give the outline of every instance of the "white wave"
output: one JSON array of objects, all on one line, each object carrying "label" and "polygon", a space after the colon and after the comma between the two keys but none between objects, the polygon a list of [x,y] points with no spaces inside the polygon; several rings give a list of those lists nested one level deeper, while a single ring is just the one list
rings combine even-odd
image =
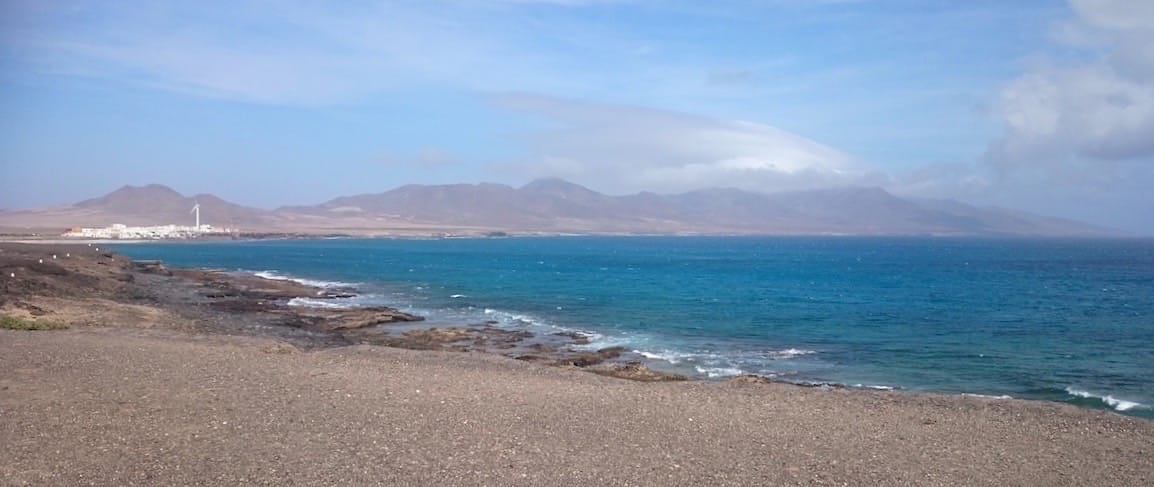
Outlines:
[{"label": "white wave", "polygon": [[695,366],[695,368],[698,373],[705,374],[708,378],[729,377],[745,374],[743,370],[735,367],[709,367]]},{"label": "white wave", "polygon": [[355,283],[349,283],[337,281],[330,281],[301,278],[281,274],[276,271],[268,270],[253,272],[255,276],[271,280],[278,280],[295,282],[303,285],[327,289],[336,288],[346,288],[355,287]]},{"label": "white wave", "polygon": [[671,364],[678,364],[684,361],[694,359],[700,357],[700,355],[691,353],[673,351],[671,350],[665,350],[654,352],[643,350],[634,350],[632,351],[648,359],[665,361]]},{"label": "white wave", "polygon": [[884,391],[892,391],[897,389],[893,386],[863,384],[859,383],[851,386],[858,389],[866,389]]},{"label": "white wave", "polygon": [[488,316],[500,324],[507,325],[519,325],[526,326],[526,325],[547,327],[551,326],[546,322],[530,315],[508,312],[489,308],[485,308],[483,313]]},{"label": "white wave", "polygon": [[288,301],[287,305],[292,306],[318,308],[341,309],[353,308],[357,306],[347,300],[305,298],[297,297]]},{"label": "white wave", "polygon": [[466,296],[468,295],[460,294],[454,294],[450,296],[450,297],[455,299],[468,297]]},{"label": "white wave", "polygon": [[784,360],[818,353],[814,350],[792,348],[788,348],[788,349],[772,351],[767,352],[767,356],[772,359],[779,360]]},{"label": "white wave", "polygon": [[577,350],[599,350],[604,348],[619,347],[627,347],[635,341],[633,338],[624,336],[608,336],[601,334],[592,332],[577,330],[566,330],[563,331],[574,331],[588,337],[589,343],[582,345],[575,345],[570,348]]},{"label": "white wave", "polygon": [[1013,399],[1013,397],[1008,395],[990,395],[971,393],[962,393],[961,395],[964,397],[971,397],[987,399],[995,399],[1000,400]]},{"label": "white wave", "polygon": [[633,335],[609,335],[584,329],[557,325],[546,320],[532,315],[505,311],[486,307],[483,312],[487,319],[496,322],[496,326],[529,328],[536,329],[535,332],[547,335],[559,333],[576,333],[587,339],[589,343],[569,345],[572,350],[597,350],[611,347],[636,345],[638,341],[644,342],[646,338]]},{"label": "white wave", "polygon": [[1064,390],[1069,394],[1078,397],[1089,399],[1096,399],[1101,401],[1115,410],[1120,411],[1126,411],[1137,408],[1147,409],[1148,406],[1138,402],[1125,400],[1116,398],[1111,395],[1099,395],[1071,387],[1068,387]]}]

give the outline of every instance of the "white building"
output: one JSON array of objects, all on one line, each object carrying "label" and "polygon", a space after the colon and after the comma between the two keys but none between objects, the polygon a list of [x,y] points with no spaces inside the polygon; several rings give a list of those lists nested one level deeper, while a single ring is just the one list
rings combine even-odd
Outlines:
[{"label": "white building", "polygon": [[75,238],[116,239],[187,239],[210,235],[222,235],[234,233],[234,229],[223,228],[219,229],[210,225],[190,226],[165,225],[161,226],[150,226],[140,227],[121,224],[114,224],[108,227],[98,228],[74,228],[63,234],[64,237]]}]

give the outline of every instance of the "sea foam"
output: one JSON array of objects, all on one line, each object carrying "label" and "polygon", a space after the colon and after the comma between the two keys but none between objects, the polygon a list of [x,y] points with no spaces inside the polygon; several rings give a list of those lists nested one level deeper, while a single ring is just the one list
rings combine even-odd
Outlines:
[{"label": "sea foam", "polygon": [[894,386],[883,385],[867,384],[858,383],[853,385],[849,387],[860,389],[864,389],[882,391],[892,391],[898,388]]},{"label": "sea foam", "polygon": [[699,358],[702,354],[697,354],[667,350],[655,351],[657,352],[642,350],[632,350],[636,353],[648,359],[665,361],[671,364],[678,364],[689,359]]},{"label": "sea foam", "polygon": [[1088,399],[1096,399],[1102,402],[1117,411],[1126,411],[1134,409],[1146,409],[1148,406],[1138,402],[1125,400],[1116,398],[1111,395],[1100,395],[1068,386],[1065,390],[1068,394],[1078,397]]},{"label": "sea foam", "polygon": [[490,308],[484,308],[483,313],[491,319],[501,325],[512,326],[525,326],[552,327],[549,323],[536,317],[525,314],[509,312]]},{"label": "sea foam", "polygon": [[356,305],[345,299],[319,299],[298,297],[292,299],[287,302],[287,306],[336,309],[347,309],[356,307]]},{"label": "sea foam", "polygon": [[770,351],[766,354],[769,358],[777,360],[784,360],[818,353],[814,350],[801,349],[793,348],[790,348],[781,350]]},{"label": "sea foam", "polygon": [[745,373],[742,369],[731,367],[709,367],[695,366],[695,370],[699,373],[705,375],[709,378],[730,377],[741,375]]},{"label": "sea foam", "polygon": [[337,281],[330,281],[301,278],[285,275],[275,271],[269,270],[253,272],[252,274],[258,277],[271,280],[278,280],[295,282],[303,285],[327,289],[340,288],[346,288],[355,287],[357,284]]},{"label": "sea foam", "polygon": [[1013,399],[1013,397],[1009,395],[990,395],[974,393],[962,393],[961,396],[966,397],[971,397],[985,399],[991,399],[1002,400]]}]

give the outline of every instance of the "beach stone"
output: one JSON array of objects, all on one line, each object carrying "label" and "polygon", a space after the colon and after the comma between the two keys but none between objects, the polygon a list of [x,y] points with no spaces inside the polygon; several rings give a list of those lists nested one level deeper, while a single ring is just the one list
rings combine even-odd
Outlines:
[{"label": "beach stone", "polygon": [[743,374],[726,380],[731,383],[740,384],[767,384],[776,382],[772,378],[758,375],[748,374]]},{"label": "beach stone", "polygon": [[581,368],[599,364],[605,361],[620,357],[626,350],[622,347],[608,347],[592,352],[582,352],[560,358],[555,361],[555,365],[564,366],[571,366]]},{"label": "beach stone", "polygon": [[148,273],[164,275],[168,276],[172,275],[171,271],[165,266],[162,261],[156,260],[140,260],[136,261],[133,261],[133,268],[138,271]]},{"label": "beach stone", "polygon": [[302,315],[318,318],[315,328],[324,331],[333,331],[365,328],[377,325],[401,322],[408,322],[423,321],[423,317],[402,312],[395,309],[380,307],[372,308],[343,309],[335,310],[311,309],[306,312],[301,312]]},{"label": "beach stone", "polygon": [[261,349],[264,353],[275,354],[289,354],[299,352],[299,349],[289,343],[279,342]]},{"label": "beach stone", "polygon": [[564,337],[572,340],[572,343],[579,345],[584,345],[590,343],[590,338],[586,335],[578,332],[568,331],[561,332],[557,332],[552,334],[554,336]]},{"label": "beach stone", "polygon": [[634,361],[608,367],[600,367],[587,369],[596,374],[625,379],[646,382],[684,381],[688,380],[687,376],[651,370],[646,364]]}]

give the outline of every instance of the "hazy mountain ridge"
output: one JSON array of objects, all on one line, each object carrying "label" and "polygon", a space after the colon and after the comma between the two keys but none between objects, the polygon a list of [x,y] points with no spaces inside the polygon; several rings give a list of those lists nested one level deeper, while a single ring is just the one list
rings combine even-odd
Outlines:
[{"label": "hazy mountain ridge", "polygon": [[276,212],[327,215],[350,212],[397,217],[416,222],[483,226],[515,231],[545,231],[583,233],[623,232],[634,233],[848,234],[1050,235],[1107,235],[1115,232],[1082,223],[993,208],[979,208],[955,201],[902,199],[878,187],[852,187],[765,194],[730,188],[707,189],[672,195],[645,193],[623,196],[609,196],[563,180],[543,178],[518,188],[500,184],[409,185],[385,192],[337,198],[316,206],[281,208]]},{"label": "hazy mountain ridge", "polygon": [[375,234],[404,233],[476,233],[494,231],[524,233],[737,234],[972,235],[1063,236],[1118,235],[1109,230],[1082,223],[996,208],[979,208],[952,200],[902,199],[878,187],[852,187],[765,194],[730,188],[714,188],[669,195],[646,192],[623,196],[606,195],[561,179],[540,179],[518,188],[502,184],[407,185],[380,193],[343,196],[313,206],[290,206],[267,210],[234,204],[207,193],[187,197],[163,185],[126,186],[101,197],[85,200],[67,207],[0,212],[0,226],[102,226],[117,222],[132,225],[191,224],[191,207],[199,202],[204,223],[250,231],[271,232]]}]

